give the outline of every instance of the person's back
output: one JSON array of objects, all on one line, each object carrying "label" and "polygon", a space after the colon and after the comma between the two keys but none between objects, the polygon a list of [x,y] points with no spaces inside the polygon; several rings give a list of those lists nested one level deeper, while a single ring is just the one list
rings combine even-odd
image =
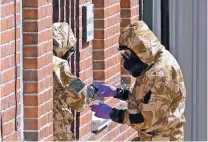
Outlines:
[{"label": "person's back", "polygon": [[[131,108],[133,103],[137,103],[137,105],[145,118],[144,124],[135,125],[129,124],[129,125],[138,130],[138,133],[140,140],[157,140],[161,139],[166,140],[183,140],[183,127],[185,120],[184,116],[185,102],[185,97],[186,93],[183,78],[182,73],[179,66],[177,62],[171,54],[167,50],[163,49],[159,52],[157,60],[152,67],[141,76],[137,77],[135,85],[133,89],[133,95],[129,99],[129,105],[128,110],[130,111],[135,109],[135,107]],[[148,93],[151,96],[147,96]]]}]

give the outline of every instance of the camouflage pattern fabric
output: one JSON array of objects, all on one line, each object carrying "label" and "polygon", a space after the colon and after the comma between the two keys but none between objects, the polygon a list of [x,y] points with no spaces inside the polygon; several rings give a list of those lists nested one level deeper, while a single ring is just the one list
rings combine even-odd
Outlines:
[{"label": "camouflage pattern fabric", "polygon": [[57,57],[61,57],[65,55],[67,51],[68,51],[73,47],[76,42],[76,38],[75,38],[73,33],[71,29],[67,23],[63,22],[64,23],[54,23],[53,26],[53,49]]},{"label": "camouflage pattern fabric", "polygon": [[53,63],[54,73],[53,77],[54,81],[54,98],[53,105],[54,109],[53,110],[54,136],[54,140],[60,141],[64,141],[73,140],[72,137],[73,136],[71,132],[67,130],[66,126],[70,125],[73,119],[73,116],[71,112],[71,108],[79,112],[84,110],[96,97],[93,89],[89,87],[85,84],[78,78],[71,74],[69,68],[67,61],[62,59],[55,56],[53,56]]},{"label": "camouflage pattern fabric", "polygon": [[96,99],[96,97],[93,89],[89,87],[78,78],[73,75],[70,71],[70,69],[67,61],[60,58],[58,57],[61,57],[67,53],[73,46],[75,44],[76,40],[72,32],[72,31],[67,23],[54,23],[53,26],[53,31],[54,35],[53,42],[53,49],[54,53],[53,62],[53,74],[54,86],[53,115],[53,121],[54,137],[54,141],[69,141],[74,140],[72,132],[66,128],[71,124],[71,123],[73,119],[73,115],[72,114],[71,109],[73,109],[77,111],[82,111],[87,107],[91,100]]},{"label": "camouflage pattern fabric", "polygon": [[[128,47],[134,51],[141,60],[149,66],[148,70],[140,76],[136,78],[136,81],[132,92],[129,97],[128,104],[128,110],[125,116],[125,123],[139,131],[138,132],[138,136],[141,141],[150,141],[159,136],[166,138],[169,138],[169,140],[179,141],[184,139],[184,135],[183,128],[185,121],[184,115],[185,103],[186,91],[184,83],[184,79],[180,68],[177,62],[173,56],[164,47],[156,37],[149,29],[147,25],[142,21],[138,21],[134,23],[127,26],[122,32],[120,36],[119,43]],[[129,114],[135,114],[141,112],[144,118],[144,122],[139,124],[131,124],[129,120]],[[151,91],[151,97],[148,103],[144,103],[143,99],[146,94]],[[154,135],[151,133],[154,132]]]}]

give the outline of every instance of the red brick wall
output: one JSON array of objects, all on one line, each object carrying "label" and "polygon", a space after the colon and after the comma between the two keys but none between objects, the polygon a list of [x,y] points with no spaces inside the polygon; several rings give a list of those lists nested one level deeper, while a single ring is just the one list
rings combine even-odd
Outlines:
[{"label": "red brick wall", "polygon": [[23,77],[23,81],[24,105],[24,136],[25,140],[39,141],[40,140],[52,140],[53,136],[53,116],[52,112],[53,104],[53,76],[52,74],[53,70],[53,66],[52,62],[53,56],[52,51],[53,45],[52,36],[53,38],[52,23],[52,10],[53,12],[52,4],[52,0],[23,0]]},{"label": "red brick wall", "polygon": [[[98,0],[91,0],[95,8],[94,10],[95,14],[95,38],[92,43],[93,45],[93,80],[104,83],[114,85],[119,85],[121,82],[121,64],[120,62],[121,58],[119,54],[117,49],[119,45],[118,41],[120,33],[121,19],[121,11],[120,7],[121,5],[120,0],[104,0],[106,1]],[[91,133],[91,128],[92,122],[91,124],[92,115],[90,109],[88,109],[81,113],[80,126],[80,131],[79,140],[88,140],[117,141],[132,140],[138,134],[135,130],[131,128],[126,125],[119,125],[111,121],[107,127],[103,130],[97,134]],[[111,98],[105,99],[105,103],[113,107],[119,107],[121,101]]]},{"label": "red brick wall", "polygon": [[[20,91],[20,2],[21,1],[17,0],[16,7],[16,37],[15,34],[15,20],[14,16],[15,6],[14,0],[1,0],[1,12],[0,19],[1,17],[0,26],[0,61],[1,61],[0,66],[0,98],[1,106],[2,126],[3,140],[8,141],[14,140],[16,141],[21,140],[21,134],[20,125],[22,125],[20,120],[21,116],[20,112],[21,112]],[[15,131],[15,109],[16,111],[15,93],[17,97],[17,120],[18,124],[17,127],[17,131]],[[16,51],[15,48],[15,36],[16,38]],[[15,76],[15,72],[17,73]],[[16,85],[16,90],[15,88]]]},{"label": "red brick wall", "polygon": [[120,33],[120,0],[113,0],[115,1],[109,0],[102,1],[98,0],[92,0],[95,5],[95,10],[94,8],[95,16],[95,38],[93,41],[93,73],[94,81],[98,81],[103,83],[116,85],[121,83],[120,82],[120,56],[117,50],[118,45],[118,41]]},{"label": "red brick wall", "polygon": [[[75,13],[70,16],[74,16],[70,18],[75,22],[71,24],[74,29],[74,32],[78,41],[75,47],[76,47],[76,52],[74,60],[76,68],[75,70],[75,74],[83,81],[87,84],[89,85],[92,84],[93,80],[93,76],[92,59],[92,41],[88,42],[84,42],[82,39],[82,33],[83,29],[82,25],[83,23],[82,18],[83,12],[82,14],[82,9],[84,5],[92,3],[92,0],[77,0],[75,3],[75,1],[70,5],[74,4],[74,9]],[[87,134],[91,129],[92,111],[91,113],[90,109],[86,109],[84,112],[80,113],[76,112],[74,116],[73,131],[75,135],[76,138],[78,139],[83,136]]]}]

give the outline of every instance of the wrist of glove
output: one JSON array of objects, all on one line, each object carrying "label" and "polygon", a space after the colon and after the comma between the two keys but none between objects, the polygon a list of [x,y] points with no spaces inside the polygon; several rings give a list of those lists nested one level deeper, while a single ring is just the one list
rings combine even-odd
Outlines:
[{"label": "wrist of glove", "polygon": [[97,95],[99,98],[106,97],[113,97],[117,95],[117,88],[113,86],[108,85],[99,83],[100,82],[95,82],[91,85],[95,87],[97,91]]},{"label": "wrist of glove", "polygon": [[110,119],[110,114],[112,110],[113,109],[109,106],[105,104],[99,103],[101,104],[95,104],[90,106],[92,111],[95,112],[95,116],[99,118],[106,119]]},{"label": "wrist of glove", "polygon": [[123,87],[118,87],[117,90],[117,94],[113,97],[116,98],[117,98],[121,100],[127,100],[129,95],[129,90]]}]

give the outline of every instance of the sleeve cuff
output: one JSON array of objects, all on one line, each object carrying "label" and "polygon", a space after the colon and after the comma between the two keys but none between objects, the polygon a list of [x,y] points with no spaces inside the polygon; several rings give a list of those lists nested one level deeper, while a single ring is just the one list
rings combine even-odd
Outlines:
[{"label": "sleeve cuff", "polygon": [[126,110],[119,110],[115,108],[113,108],[110,114],[110,117],[112,121],[119,123],[124,124],[124,119]]},{"label": "sleeve cuff", "polygon": [[114,98],[117,98],[121,100],[128,100],[129,90],[122,87],[118,87],[117,89],[117,93],[115,97],[114,95]]},{"label": "sleeve cuff", "polygon": [[138,114],[129,114],[129,120],[131,124],[136,124],[143,123],[144,122],[144,118],[142,114],[140,113],[136,113]]}]

